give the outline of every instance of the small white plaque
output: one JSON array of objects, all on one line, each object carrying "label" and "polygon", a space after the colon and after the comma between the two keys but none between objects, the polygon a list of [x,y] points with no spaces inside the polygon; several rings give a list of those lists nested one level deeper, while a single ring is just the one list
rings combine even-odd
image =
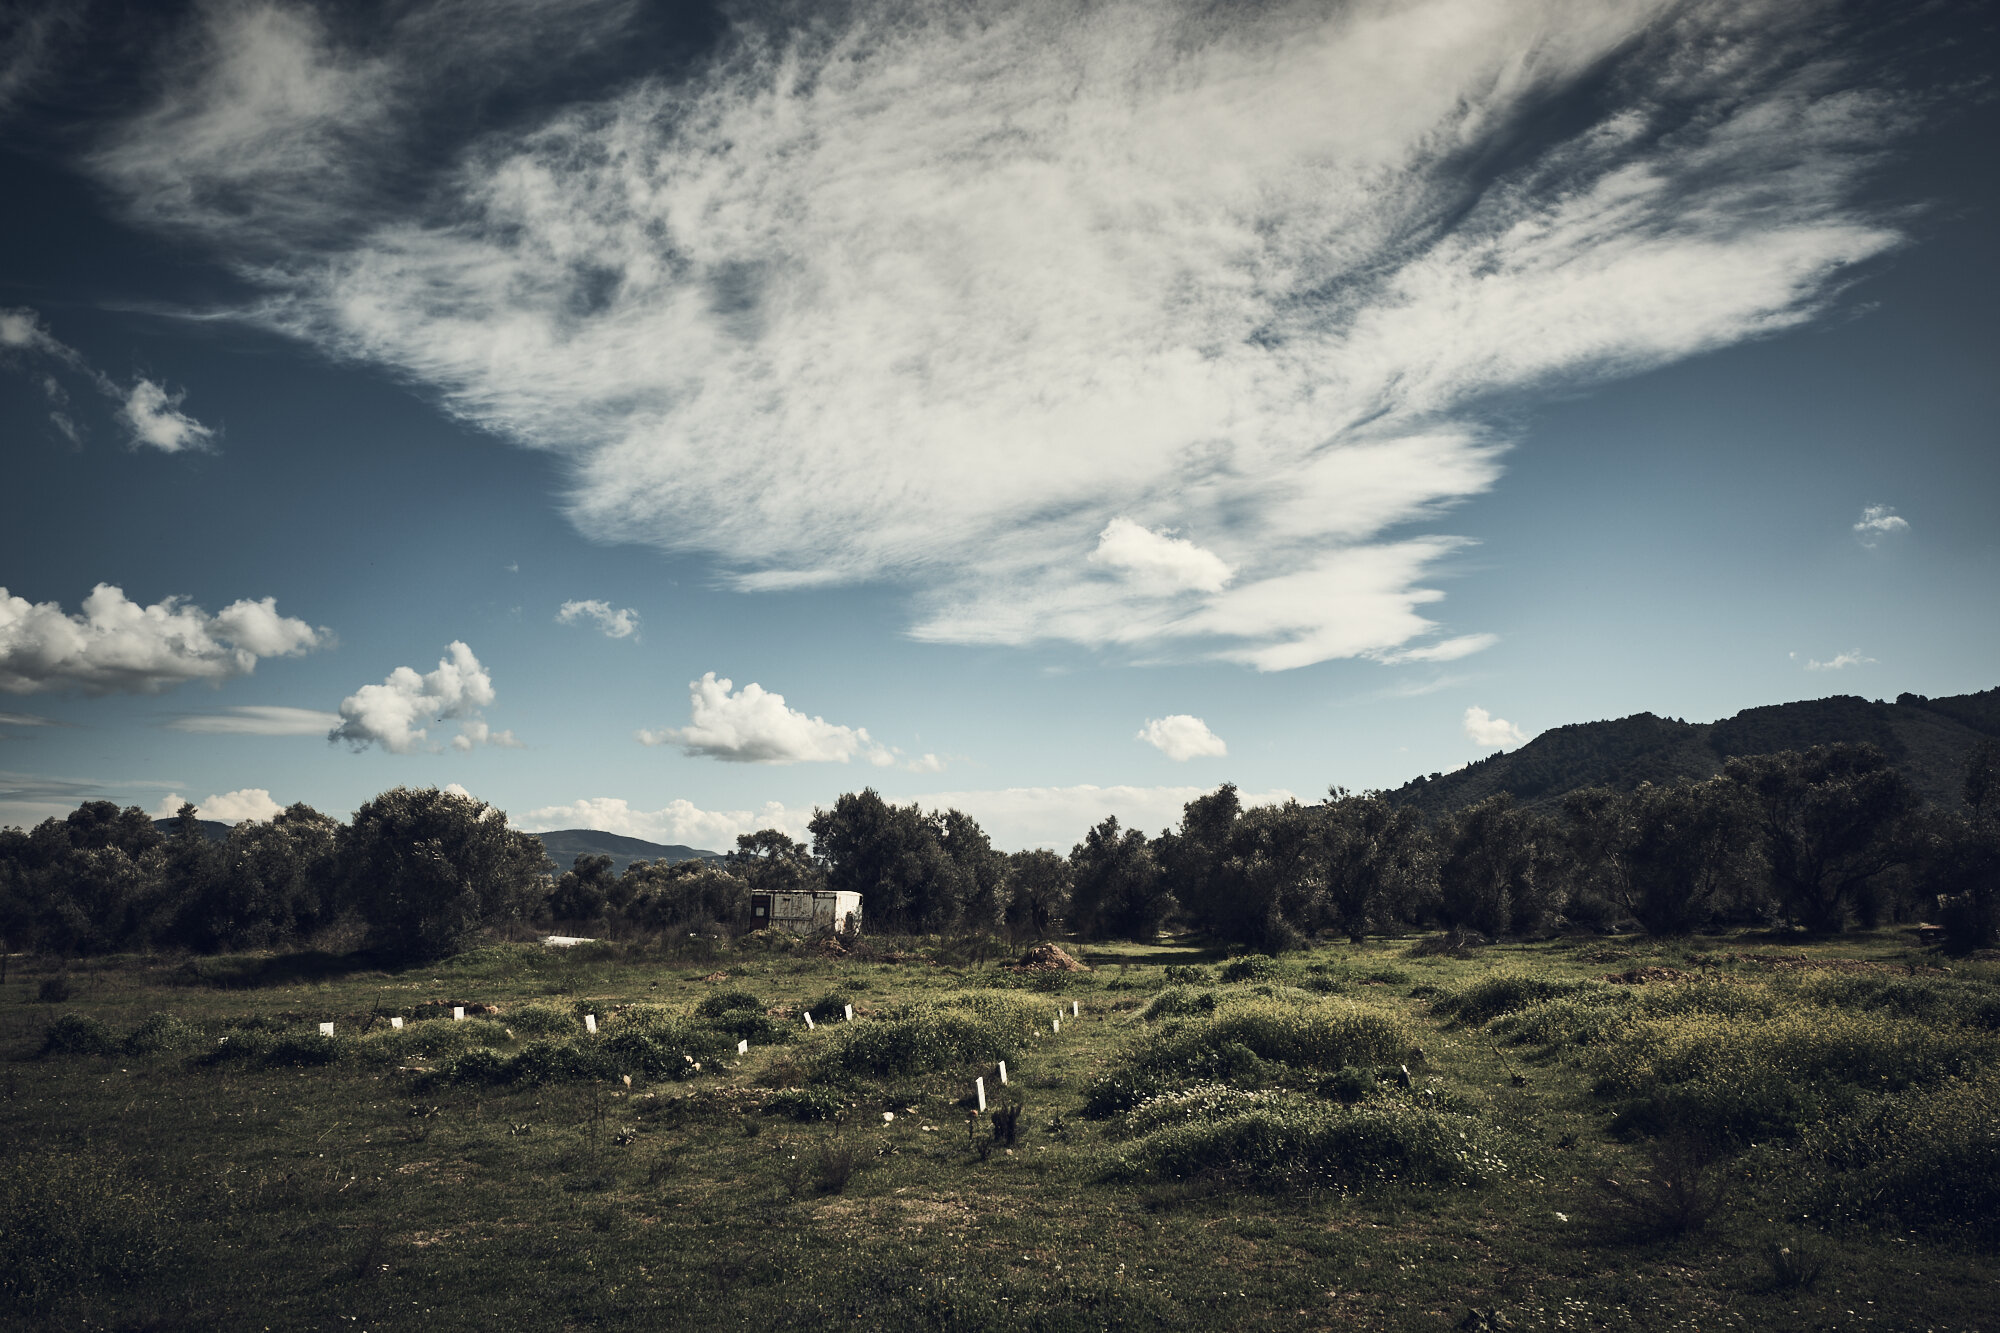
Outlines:
[{"label": "small white plaque", "polygon": [[319,1024],[319,1034],[327,1036],[334,1036],[334,1024],[331,1022],[323,1022]]},{"label": "small white plaque", "polygon": [[464,1021],[465,1017],[465,1011],[463,1006],[455,1006],[453,1009],[453,1021]]},{"label": "small white plaque", "polygon": [[850,1003],[844,1006],[845,1021],[852,1022],[854,1018],[853,1005]]},{"label": "small white plaque", "polygon": [[1060,1019],[1058,1017],[1052,1020],[1052,1031],[1059,1034],[1060,1030]]},{"label": "small white plaque", "polygon": [[1080,1017],[1080,1003],[1074,999],[1072,1002],[1072,1018]]},{"label": "small white plaque", "polygon": [[739,1055],[748,1053],[749,1046],[747,1039],[740,1039],[737,1046],[737,1052]]},{"label": "small white plaque", "polygon": [[390,1021],[392,1029],[401,1030],[404,1026],[404,1019],[400,1016],[394,1016]]},{"label": "small white plaque", "polygon": [[587,1032],[594,1034],[598,1031],[596,1016],[593,1014],[585,1014],[584,1021]]}]

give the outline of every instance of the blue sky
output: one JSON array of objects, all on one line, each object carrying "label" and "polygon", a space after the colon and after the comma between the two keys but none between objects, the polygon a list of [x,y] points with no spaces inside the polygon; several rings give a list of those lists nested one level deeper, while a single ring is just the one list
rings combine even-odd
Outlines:
[{"label": "blue sky", "polygon": [[713,848],[860,787],[972,811],[1003,846],[1068,845],[1107,812],[1157,830],[1193,792],[1232,780],[1253,798],[1399,785],[1567,723],[1648,711],[1700,721],[1796,697],[1960,693],[2000,684],[2000,555],[1992,20],[1971,7],[1805,3],[885,4],[726,7],[437,0],[342,6],[221,0],[184,6],[13,5],[0,45],[0,822],[28,824],[93,797],[243,819],[301,799],[339,817],[387,786],[456,783],[532,829],[582,825]]}]

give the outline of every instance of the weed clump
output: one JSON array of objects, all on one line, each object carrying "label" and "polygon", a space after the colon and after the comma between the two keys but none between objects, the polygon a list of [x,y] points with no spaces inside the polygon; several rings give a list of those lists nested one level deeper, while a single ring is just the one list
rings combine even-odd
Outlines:
[{"label": "weed clump", "polygon": [[1169,1096],[1162,1107],[1144,1103],[1127,1120],[1145,1135],[1120,1162],[1117,1173],[1136,1179],[1173,1180],[1212,1177],[1255,1189],[1353,1188],[1395,1183],[1471,1187],[1499,1177],[1507,1164],[1486,1145],[1483,1126],[1472,1118],[1396,1099],[1349,1107],[1288,1091],[1254,1092],[1212,1087]]},{"label": "weed clump", "polygon": [[532,1000],[514,1007],[506,1015],[506,1023],[520,1034],[531,1037],[547,1037],[574,1034],[580,1027],[582,1022],[567,1007],[541,1000]]},{"label": "weed clump", "polygon": [[1216,1008],[1219,999],[1213,990],[1197,990],[1189,986],[1176,985],[1160,992],[1140,1011],[1140,1017],[1149,1020],[1212,1014]]},{"label": "weed clump", "polygon": [[163,1013],[153,1013],[123,1039],[122,1048],[126,1053],[137,1056],[191,1049],[203,1043],[206,1037],[200,1028],[174,1016]]},{"label": "weed clump", "polygon": [[141,1281],[162,1269],[172,1260],[175,1231],[156,1193],[114,1164],[94,1154],[40,1152],[15,1159],[0,1177],[0,1302],[22,1310],[40,1310],[70,1295]]},{"label": "weed clump", "polygon": [[1434,1014],[1469,1024],[1482,1024],[1498,1016],[1524,1009],[1530,1005],[1588,989],[1599,983],[1567,981],[1524,973],[1496,973],[1445,992],[1434,999],[1431,1007]]},{"label": "weed clump", "polygon": [[115,1053],[120,1045],[102,1021],[89,1016],[71,1013],[61,1016],[46,1030],[41,1049],[41,1055],[106,1055]]},{"label": "weed clump", "polygon": [[832,1043],[817,1055],[813,1064],[815,1077],[826,1082],[849,1076],[881,1076],[939,1071],[1011,1058],[1035,1029],[1046,1022],[1044,1005],[1014,993],[967,991],[941,1001],[921,1001],[905,1005],[876,1021],[839,1030]]},{"label": "weed clump", "polygon": [[767,1100],[763,1109],[767,1114],[780,1115],[800,1122],[835,1121],[843,1118],[848,1108],[846,1102],[833,1092],[824,1088],[807,1087],[784,1090]]},{"label": "weed clump", "polygon": [[1990,1072],[1973,1079],[1948,1078],[1936,1087],[1901,1097],[1884,1099],[1857,1116],[1816,1129],[1808,1135],[1808,1144],[1832,1171],[1817,1211],[1934,1232],[1959,1233],[1985,1249],[2000,1248],[2000,1077]]},{"label": "weed clump", "polygon": [[1224,968],[1220,978],[1226,983],[1265,981],[1275,978],[1278,973],[1278,965],[1275,959],[1265,955],[1253,954],[1233,959]]},{"label": "weed clump", "polygon": [[1207,969],[1196,965],[1180,964],[1170,964],[1163,970],[1163,978],[1169,986],[1201,986],[1211,983],[1212,977]]}]

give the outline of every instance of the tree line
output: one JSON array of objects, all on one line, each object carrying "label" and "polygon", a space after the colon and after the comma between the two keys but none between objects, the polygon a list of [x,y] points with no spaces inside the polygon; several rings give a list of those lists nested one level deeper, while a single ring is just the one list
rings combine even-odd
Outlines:
[{"label": "tree line", "polygon": [[1379,792],[1330,791],[1322,801],[1244,808],[1232,784],[1188,802],[1178,826],[1152,836],[1107,817],[1069,851],[999,852],[969,814],[893,804],[867,788],[814,812],[808,844],[775,829],[745,834],[721,861],[636,862],[614,875],[610,857],[584,855],[558,875],[535,837],[512,829],[491,805],[437,789],[386,791],[343,824],[301,804],[212,842],[189,805],[163,834],[141,810],[98,801],[28,830],[0,829],[0,936],[10,946],[72,955],[164,947],[199,951],[294,946],[340,930],[384,954],[432,958],[461,947],[483,928],[534,924],[594,933],[732,932],[751,928],[751,894],[800,889],[857,890],[870,931],[1147,939],[1176,926],[1273,953],[1321,938],[1434,928],[1526,937],[1575,928],[1675,935],[1714,925],[1789,924],[1822,934],[1891,920],[1936,919],[1962,948],[2000,944],[2000,746],[1974,753],[1957,808],[1924,807],[1878,749],[1847,744],[1733,759],[1710,781],[1571,791],[1555,809],[1525,808],[1504,794],[1431,819]]}]

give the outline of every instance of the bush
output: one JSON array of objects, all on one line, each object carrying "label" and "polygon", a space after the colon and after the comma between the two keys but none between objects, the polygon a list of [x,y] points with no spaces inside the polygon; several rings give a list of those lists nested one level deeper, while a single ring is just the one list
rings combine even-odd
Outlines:
[{"label": "bush", "polygon": [[41,1049],[41,1055],[106,1055],[115,1053],[120,1047],[106,1025],[93,1017],[71,1013],[63,1015],[46,1030]]},{"label": "bush", "polygon": [[1384,1184],[1477,1185],[1501,1175],[1506,1164],[1484,1144],[1483,1127],[1472,1118],[1393,1099],[1349,1107],[1289,1092],[1255,1093],[1210,1089],[1177,1097],[1171,1111],[1152,1112],[1149,1104],[1134,1113],[1141,1124],[1157,1124],[1120,1163],[1120,1173],[1140,1178],[1176,1180],[1209,1175],[1260,1189],[1349,1188]]},{"label": "bush", "polygon": [[1199,966],[1183,964],[1171,964],[1164,969],[1163,978],[1169,985],[1182,986],[1198,986],[1207,984],[1212,980],[1211,975],[1207,969]]},{"label": "bush", "polygon": [[399,1030],[379,1024],[356,1042],[357,1053],[366,1059],[382,1063],[399,1063],[415,1059],[437,1059],[463,1053],[475,1047],[501,1045],[508,1041],[506,1028],[500,1023],[485,1019],[459,1022],[431,1021],[408,1025]]},{"label": "bush", "polygon": [[1221,975],[1223,983],[1270,980],[1275,977],[1279,970],[1276,960],[1266,955],[1252,954],[1233,959],[1224,968]]},{"label": "bush", "polygon": [[1173,986],[1159,993],[1142,1010],[1140,1016],[1148,1020],[1187,1016],[1212,1014],[1217,1006],[1217,994],[1211,990],[1198,991],[1188,986]]},{"label": "bush", "polygon": [[59,974],[45,978],[40,982],[37,991],[37,999],[43,1003],[63,1003],[70,999],[73,993],[72,983],[66,974]]},{"label": "bush", "polygon": [[190,1049],[204,1044],[205,1036],[201,1029],[176,1017],[163,1013],[155,1013],[147,1018],[124,1039],[122,1046],[126,1053],[133,1055],[144,1055]]},{"label": "bush", "polygon": [[846,1103],[836,1094],[824,1088],[805,1088],[784,1090],[766,1101],[763,1108],[766,1113],[785,1116],[797,1121],[836,1121],[843,1118],[848,1108]]},{"label": "bush", "polygon": [[2000,1077],[1990,1072],[1973,1079],[1948,1078],[1934,1088],[1882,1101],[1866,1114],[1819,1128],[1809,1135],[1808,1143],[1835,1173],[1816,1211],[1835,1209],[1860,1219],[1937,1232],[1959,1232],[1986,1248],[2000,1247]]},{"label": "bush", "polygon": [[696,1007],[695,1012],[700,1016],[708,1018],[720,1017],[735,1011],[749,1011],[762,1015],[766,1007],[761,999],[746,991],[733,990],[714,993],[704,998]]},{"label": "bush", "polygon": [[852,1001],[852,996],[844,991],[837,990],[828,992],[813,1000],[802,1011],[810,1014],[815,1022],[822,1025],[844,1021],[846,1008]]},{"label": "bush", "polygon": [[1517,973],[1496,973],[1448,991],[1434,1000],[1431,1007],[1434,1014],[1470,1024],[1483,1023],[1497,1016],[1525,1008],[1531,1004],[1595,987],[1603,988],[1603,983],[1557,980],[1553,978]]},{"label": "bush", "polygon": [[839,1029],[831,1044],[815,1056],[815,1077],[833,1080],[848,1075],[887,1075],[942,1071],[1011,1058],[1030,1034],[1046,1022],[1047,1007],[1023,996],[1002,992],[963,992],[944,1001],[921,1001],[906,1005],[882,1019]]},{"label": "bush", "polygon": [[42,1309],[66,1296],[134,1284],[172,1262],[175,1230],[153,1190],[98,1153],[40,1152],[14,1158],[0,1178],[0,1302],[22,1311]]},{"label": "bush", "polygon": [[504,1022],[522,1035],[532,1037],[544,1037],[574,1034],[581,1025],[579,1018],[567,1007],[545,1001],[529,1001],[513,1008],[506,1013]]}]

